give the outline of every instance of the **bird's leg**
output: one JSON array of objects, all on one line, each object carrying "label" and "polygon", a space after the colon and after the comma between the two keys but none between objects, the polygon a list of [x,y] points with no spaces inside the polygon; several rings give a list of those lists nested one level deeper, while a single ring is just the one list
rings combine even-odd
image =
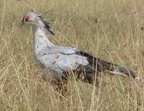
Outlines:
[{"label": "bird's leg", "polygon": [[96,91],[95,92],[97,97],[99,95],[100,91],[100,82],[99,77],[100,79],[100,73],[96,72],[95,77],[95,81],[94,82]]},{"label": "bird's leg", "polygon": [[56,91],[61,95],[61,97],[65,95],[65,92],[67,92],[67,84],[68,80],[65,78],[61,76],[61,78],[60,76],[58,80],[58,78],[53,78],[51,81],[51,83]]},{"label": "bird's leg", "polygon": [[87,82],[91,84],[94,84],[96,90],[95,91],[96,95],[100,94],[99,93],[100,85],[99,80],[100,74],[97,72],[96,71],[94,75],[94,73],[88,73],[84,75],[84,82]]},{"label": "bird's leg", "polygon": [[84,82],[92,84],[94,84],[96,90],[95,91],[96,95],[98,96],[99,95],[100,87],[99,79],[98,79],[100,76],[101,75],[97,72],[96,71],[94,75],[94,73],[83,73],[85,72],[81,73],[78,75],[78,79],[80,79]]},{"label": "bird's leg", "polygon": [[51,71],[47,71],[47,70],[42,64],[41,67],[43,74],[43,79],[46,81],[50,81],[51,84],[56,91],[63,96],[64,96],[64,94],[67,90],[67,77],[64,77],[60,74],[56,74],[56,73]]},{"label": "bird's leg", "polygon": [[96,91],[95,92],[97,97],[99,94],[100,88],[100,84],[98,79],[96,79],[95,84],[96,89],[95,87]]}]

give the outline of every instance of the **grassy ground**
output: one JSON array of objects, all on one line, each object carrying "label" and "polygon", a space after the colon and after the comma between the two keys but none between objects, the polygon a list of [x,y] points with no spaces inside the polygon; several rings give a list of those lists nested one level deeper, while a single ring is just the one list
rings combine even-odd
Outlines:
[{"label": "grassy ground", "polygon": [[32,39],[32,31],[28,26],[20,27],[19,23],[24,14],[28,13],[32,8],[35,13],[41,14],[49,10],[49,13],[45,16],[51,23],[51,28],[56,34],[55,36],[51,36],[51,41],[57,45],[66,46],[71,46],[94,55],[95,56],[105,60],[117,63],[134,71],[139,77],[143,77],[144,63],[143,55],[144,57],[144,32],[140,29],[144,22],[144,1],[142,0],[70,0],[23,0],[1,0],[0,3],[0,71],[0,111],[82,111],[140,111],[144,111],[144,91],[143,80],[138,81],[118,76],[102,76],[101,79],[100,94],[95,96],[95,87],[77,80],[77,82],[73,79],[68,82],[68,91],[64,100],[61,100],[58,93],[53,89],[49,82],[45,82],[42,78],[40,70],[35,66],[33,60]]}]

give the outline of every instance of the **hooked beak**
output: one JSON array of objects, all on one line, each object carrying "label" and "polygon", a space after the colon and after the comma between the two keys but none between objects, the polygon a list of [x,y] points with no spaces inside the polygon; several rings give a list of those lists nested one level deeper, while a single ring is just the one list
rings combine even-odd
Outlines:
[{"label": "hooked beak", "polygon": [[26,15],[27,16],[24,16],[20,23],[21,28],[23,25],[25,25],[26,21],[27,23],[30,16]]},{"label": "hooked beak", "polygon": [[20,23],[21,28],[24,24],[25,24],[24,19],[22,19]]}]

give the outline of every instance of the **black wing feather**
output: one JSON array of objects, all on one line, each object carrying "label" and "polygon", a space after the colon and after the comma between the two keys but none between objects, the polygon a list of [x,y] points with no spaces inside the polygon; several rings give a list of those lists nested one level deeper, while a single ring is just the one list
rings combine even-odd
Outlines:
[{"label": "black wing feather", "polygon": [[102,60],[98,58],[96,58],[89,54],[85,52],[80,51],[76,54],[79,55],[87,57],[88,63],[89,61],[89,67],[90,65],[93,69],[94,70],[99,71],[97,72],[102,72],[108,70],[112,71],[116,68],[113,68],[119,65],[115,64]]},{"label": "black wing feather", "polygon": [[127,68],[122,67],[117,64],[112,63],[102,60],[98,58],[96,58],[93,56],[85,52],[80,51],[76,53],[78,54],[76,55],[80,55],[86,57],[87,57],[87,59],[89,63],[87,66],[82,66],[80,64],[79,69],[83,69],[81,68],[84,67],[84,68],[87,73],[92,72],[101,72],[112,71],[117,70],[127,75],[128,76],[133,76],[131,77],[135,78],[135,73],[131,71],[126,69]]}]

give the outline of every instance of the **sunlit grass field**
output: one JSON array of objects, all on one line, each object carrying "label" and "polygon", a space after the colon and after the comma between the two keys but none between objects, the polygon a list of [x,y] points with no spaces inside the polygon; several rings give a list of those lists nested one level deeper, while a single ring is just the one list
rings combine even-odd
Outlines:
[{"label": "sunlit grass field", "polygon": [[32,9],[38,14],[41,14],[49,10],[48,14],[44,16],[50,23],[51,28],[55,33],[54,37],[50,35],[51,42],[61,46],[70,46],[89,53],[104,60],[119,64],[134,71],[140,78],[143,78],[144,66],[144,32],[140,29],[144,24],[144,0],[0,0],[0,111],[144,111],[144,83],[143,79],[139,81],[134,79],[125,77],[108,75],[101,76],[100,83],[100,92],[97,96],[95,93],[95,86],[74,79],[68,80],[68,90],[62,100],[59,93],[55,91],[48,81],[47,82],[42,79],[42,73],[38,66],[35,65],[33,59],[33,37],[31,29],[29,26],[20,27],[19,23],[23,16]]}]

